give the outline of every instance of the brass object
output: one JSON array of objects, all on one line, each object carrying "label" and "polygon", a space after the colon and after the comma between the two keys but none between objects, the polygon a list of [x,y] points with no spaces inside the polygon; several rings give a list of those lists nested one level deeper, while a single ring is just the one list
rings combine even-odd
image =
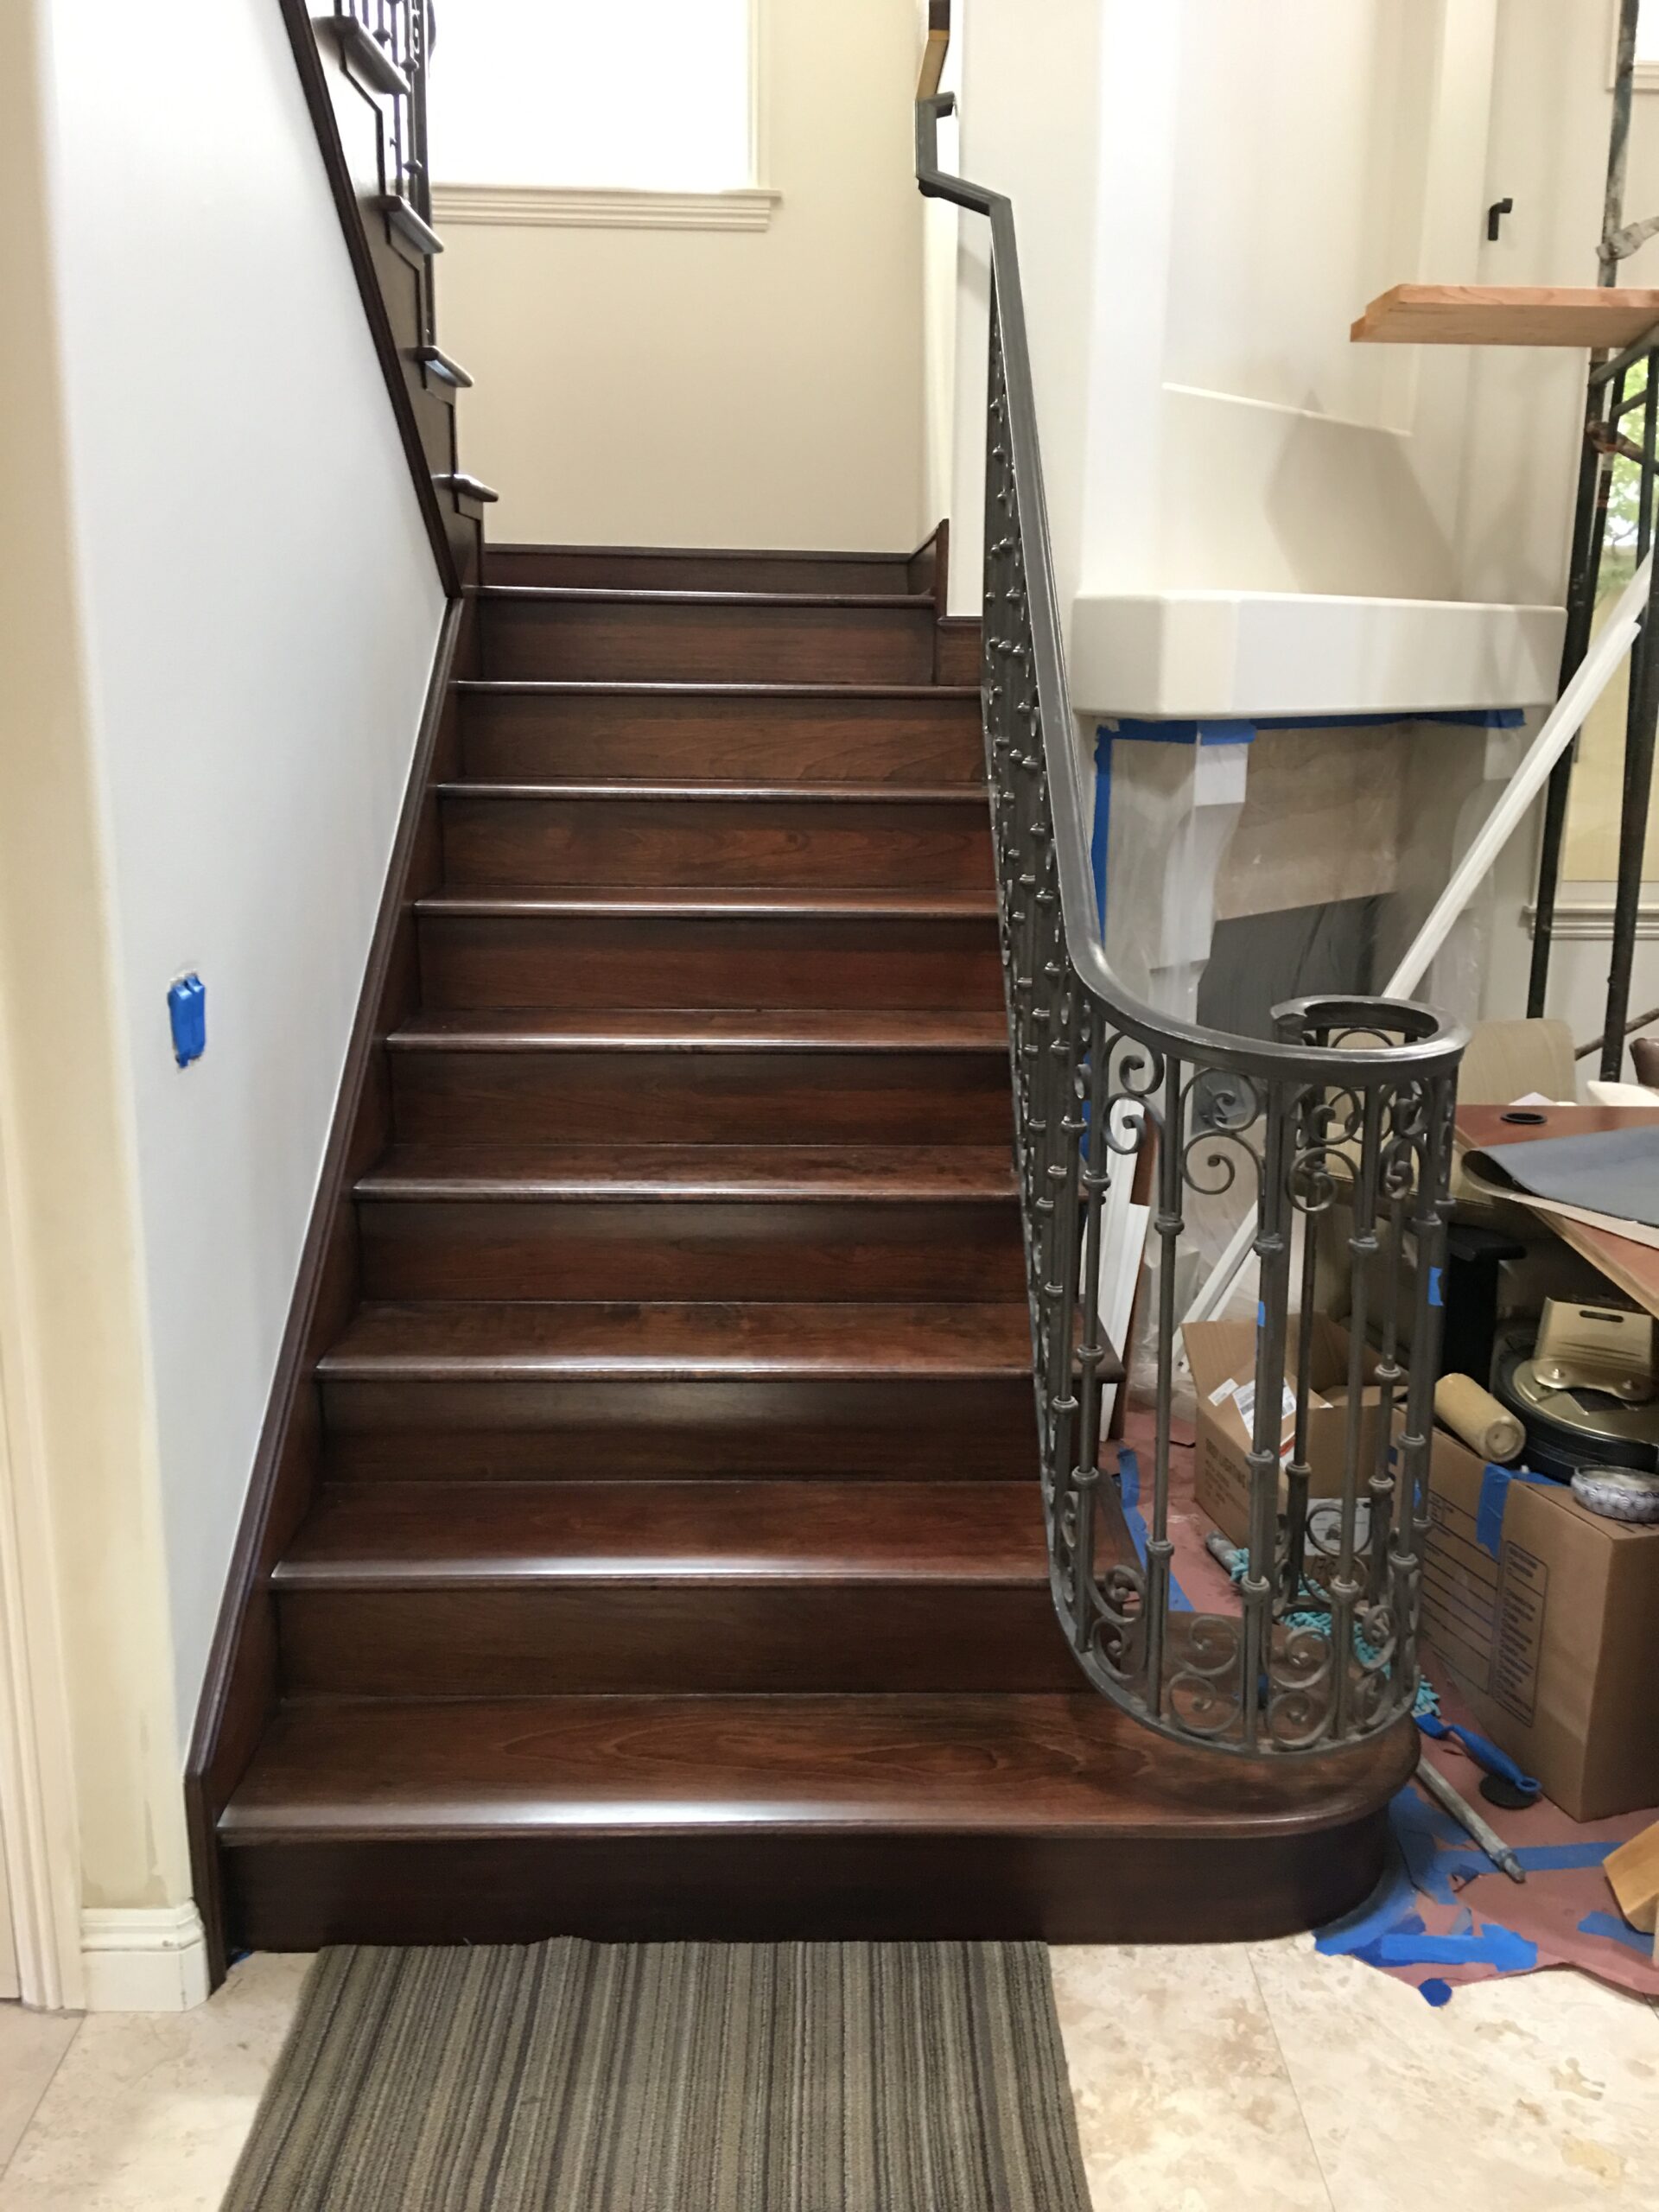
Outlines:
[{"label": "brass object", "polygon": [[1544,1393],[1584,1389],[1603,1391],[1630,1405],[1645,1404],[1655,1396],[1655,1319],[1648,1313],[1604,1306],[1576,1304],[1552,1299],[1546,1300],[1527,1380]]}]

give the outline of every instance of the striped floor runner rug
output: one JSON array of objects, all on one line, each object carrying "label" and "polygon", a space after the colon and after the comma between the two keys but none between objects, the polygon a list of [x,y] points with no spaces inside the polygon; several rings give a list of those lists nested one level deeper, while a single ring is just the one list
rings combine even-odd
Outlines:
[{"label": "striped floor runner rug", "polygon": [[1036,1944],[924,1943],[603,1945],[563,1938],[532,1947],[413,1949],[343,1948],[320,1955],[225,2205],[228,2212],[1089,2212],[1045,1948]]}]

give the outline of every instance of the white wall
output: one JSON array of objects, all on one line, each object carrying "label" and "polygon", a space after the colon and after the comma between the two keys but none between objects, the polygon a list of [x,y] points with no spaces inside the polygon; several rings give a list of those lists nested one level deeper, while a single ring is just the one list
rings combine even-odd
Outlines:
[{"label": "white wall", "polygon": [[579,543],[912,550],[940,518],[922,505],[922,205],[912,177],[912,101],[921,43],[913,0],[837,0],[833,10],[760,0],[760,182],[782,194],[767,230],[747,232],[446,223],[439,283],[445,346],[476,378],[461,405],[466,462],[502,494],[490,526],[498,539]]},{"label": "white wall", "polygon": [[[1461,448],[1468,399],[1468,357],[1352,347],[1348,325],[1375,291],[1427,274],[1469,282],[1478,271],[1495,0],[1169,0],[1154,10],[1122,0],[1063,0],[1036,12],[1014,0],[967,0],[962,130],[963,169],[1013,196],[1020,230],[1060,596],[1212,589],[1465,598]],[[978,425],[962,389],[957,427],[959,537],[975,503]],[[977,312],[974,281],[963,288],[963,331]],[[983,251],[964,224],[968,257]]]},{"label": "white wall", "polygon": [[[270,0],[155,0],[118,10],[50,0],[54,228],[75,541],[92,733],[111,873],[117,997],[130,1109],[171,1613],[179,1746],[188,1736],[315,1185],[442,614],[441,592],[278,10]],[[169,982],[194,968],[207,986],[207,1054],[187,1072],[174,1066],[165,1001]]]}]

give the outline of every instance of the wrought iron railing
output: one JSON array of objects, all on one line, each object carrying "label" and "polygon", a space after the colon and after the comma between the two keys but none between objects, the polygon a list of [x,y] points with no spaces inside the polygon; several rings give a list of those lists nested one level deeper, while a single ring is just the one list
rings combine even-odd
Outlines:
[{"label": "wrought iron railing", "polygon": [[[1065,673],[1012,207],[1007,196],[939,171],[937,125],[955,103],[938,91],[949,10],[938,6],[918,97],[917,163],[920,189],[988,219],[992,268],[982,682],[1033,1345],[1038,1445],[1054,1603],[1082,1669],[1103,1694],[1154,1730],[1249,1757],[1325,1751],[1376,1734],[1410,1712],[1416,1691],[1421,1565],[1456,1074],[1465,1037],[1423,1006],[1358,997],[1306,999],[1276,1008],[1271,1041],[1227,1035],[1168,1016],[1125,991],[1106,959],[1089,858],[1089,808]],[[1238,1190],[1259,1205],[1248,1532],[1236,1567],[1235,1610],[1183,1610],[1172,1575],[1171,1443],[1179,1323],[1175,1287],[1190,1198]],[[1106,1192],[1150,1148],[1154,1186],[1153,1462],[1138,1541],[1124,1510],[1103,1433],[1103,1394],[1114,1372],[1100,1306]],[[1309,1422],[1318,1224],[1342,1223],[1353,1280],[1340,1462],[1313,1492]]]},{"label": "wrought iron railing", "polygon": [[347,51],[360,57],[374,89],[389,96],[384,190],[387,196],[401,200],[423,223],[431,223],[431,195],[427,142],[427,69],[436,23],[431,0],[334,0],[334,19]]}]

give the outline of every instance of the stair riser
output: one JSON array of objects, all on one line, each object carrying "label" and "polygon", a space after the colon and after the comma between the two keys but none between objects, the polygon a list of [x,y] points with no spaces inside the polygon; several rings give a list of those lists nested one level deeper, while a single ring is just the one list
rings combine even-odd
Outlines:
[{"label": "stair riser", "polygon": [[278,1598],[283,1675],[287,1694],[387,1695],[405,1697],[909,1691],[1071,1692],[1079,1679],[1043,1582],[1023,1588],[889,1584],[865,1586],[849,1580],[838,1585],[683,1586],[534,1590],[283,1592]]},{"label": "stair riser", "polygon": [[461,890],[572,886],[637,887],[677,886],[993,890],[988,816],[983,799],[976,795],[944,804],[708,800],[590,800],[448,797],[440,803],[447,882]]},{"label": "stair riser", "polygon": [[223,1853],[231,1931],[238,1948],[310,1952],[330,1943],[531,1942],[563,1934],[603,1941],[1045,1941],[1054,1944],[1265,1941],[1338,1918],[1370,1892],[1382,1872],[1388,1831],[1385,1808],[1344,1825],[1306,1834],[1078,1838],[896,1832],[865,1836],[773,1832],[756,1826],[634,1834],[580,1834],[235,1845]]},{"label": "stair riser", "polygon": [[983,784],[984,758],[978,698],[805,700],[714,693],[543,695],[508,692],[462,694],[462,764],[467,778],[536,782],[555,778],[671,779],[702,777],[729,780]]},{"label": "stair riser", "polygon": [[1035,1448],[1031,1381],[1025,1375],[975,1380],[661,1382],[412,1382],[331,1379],[321,1387],[329,1476],[344,1480],[630,1481],[760,1478],[1021,1480],[1033,1477]]},{"label": "stair riser", "polygon": [[909,591],[907,556],[897,555],[843,559],[785,555],[569,550],[553,547],[494,548],[486,550],[485,582],[498,586],[777,593],[902,594]]},{"label": "stair riser", "polygon": [[547,679],[575,680],[858,683],[926,683],[933,680],[934,622],[931,609],[905,607],[728,607],[689,604],[639,605],[624,601],[555,602],[509,599],[482,603],[481,670],[486,680]]},{"label": "stair riser", "polygon": [[380,1200],[362,1200],[358,1206],[363,1294],[375,1300],[774,1300],[1020,1299],[1024,1262],[1014,1202],[926,1204]]},{"label": "stair riser", "polygon": [[1007,1056],[1001,1052],[515,1052],[399,1051],[392,1056],[395,1128],[405,1141],[447,1138],[480,1141],[606,1141],[621,1129],[638,1136],[652,1125],[664,1141],[693,1143],[999,1144],[1012,1141]]},{"label": "stair riser", "polygon": [[841,922],[817,918],[714,919],[641,916],[567,917],[424,915],[418,925],[424,1004],[429,1009],[616,1009],[667,1006],[704,1008],[865,1008],[993,1011],[1003,1002],[1001,964],[995,919]]}]

